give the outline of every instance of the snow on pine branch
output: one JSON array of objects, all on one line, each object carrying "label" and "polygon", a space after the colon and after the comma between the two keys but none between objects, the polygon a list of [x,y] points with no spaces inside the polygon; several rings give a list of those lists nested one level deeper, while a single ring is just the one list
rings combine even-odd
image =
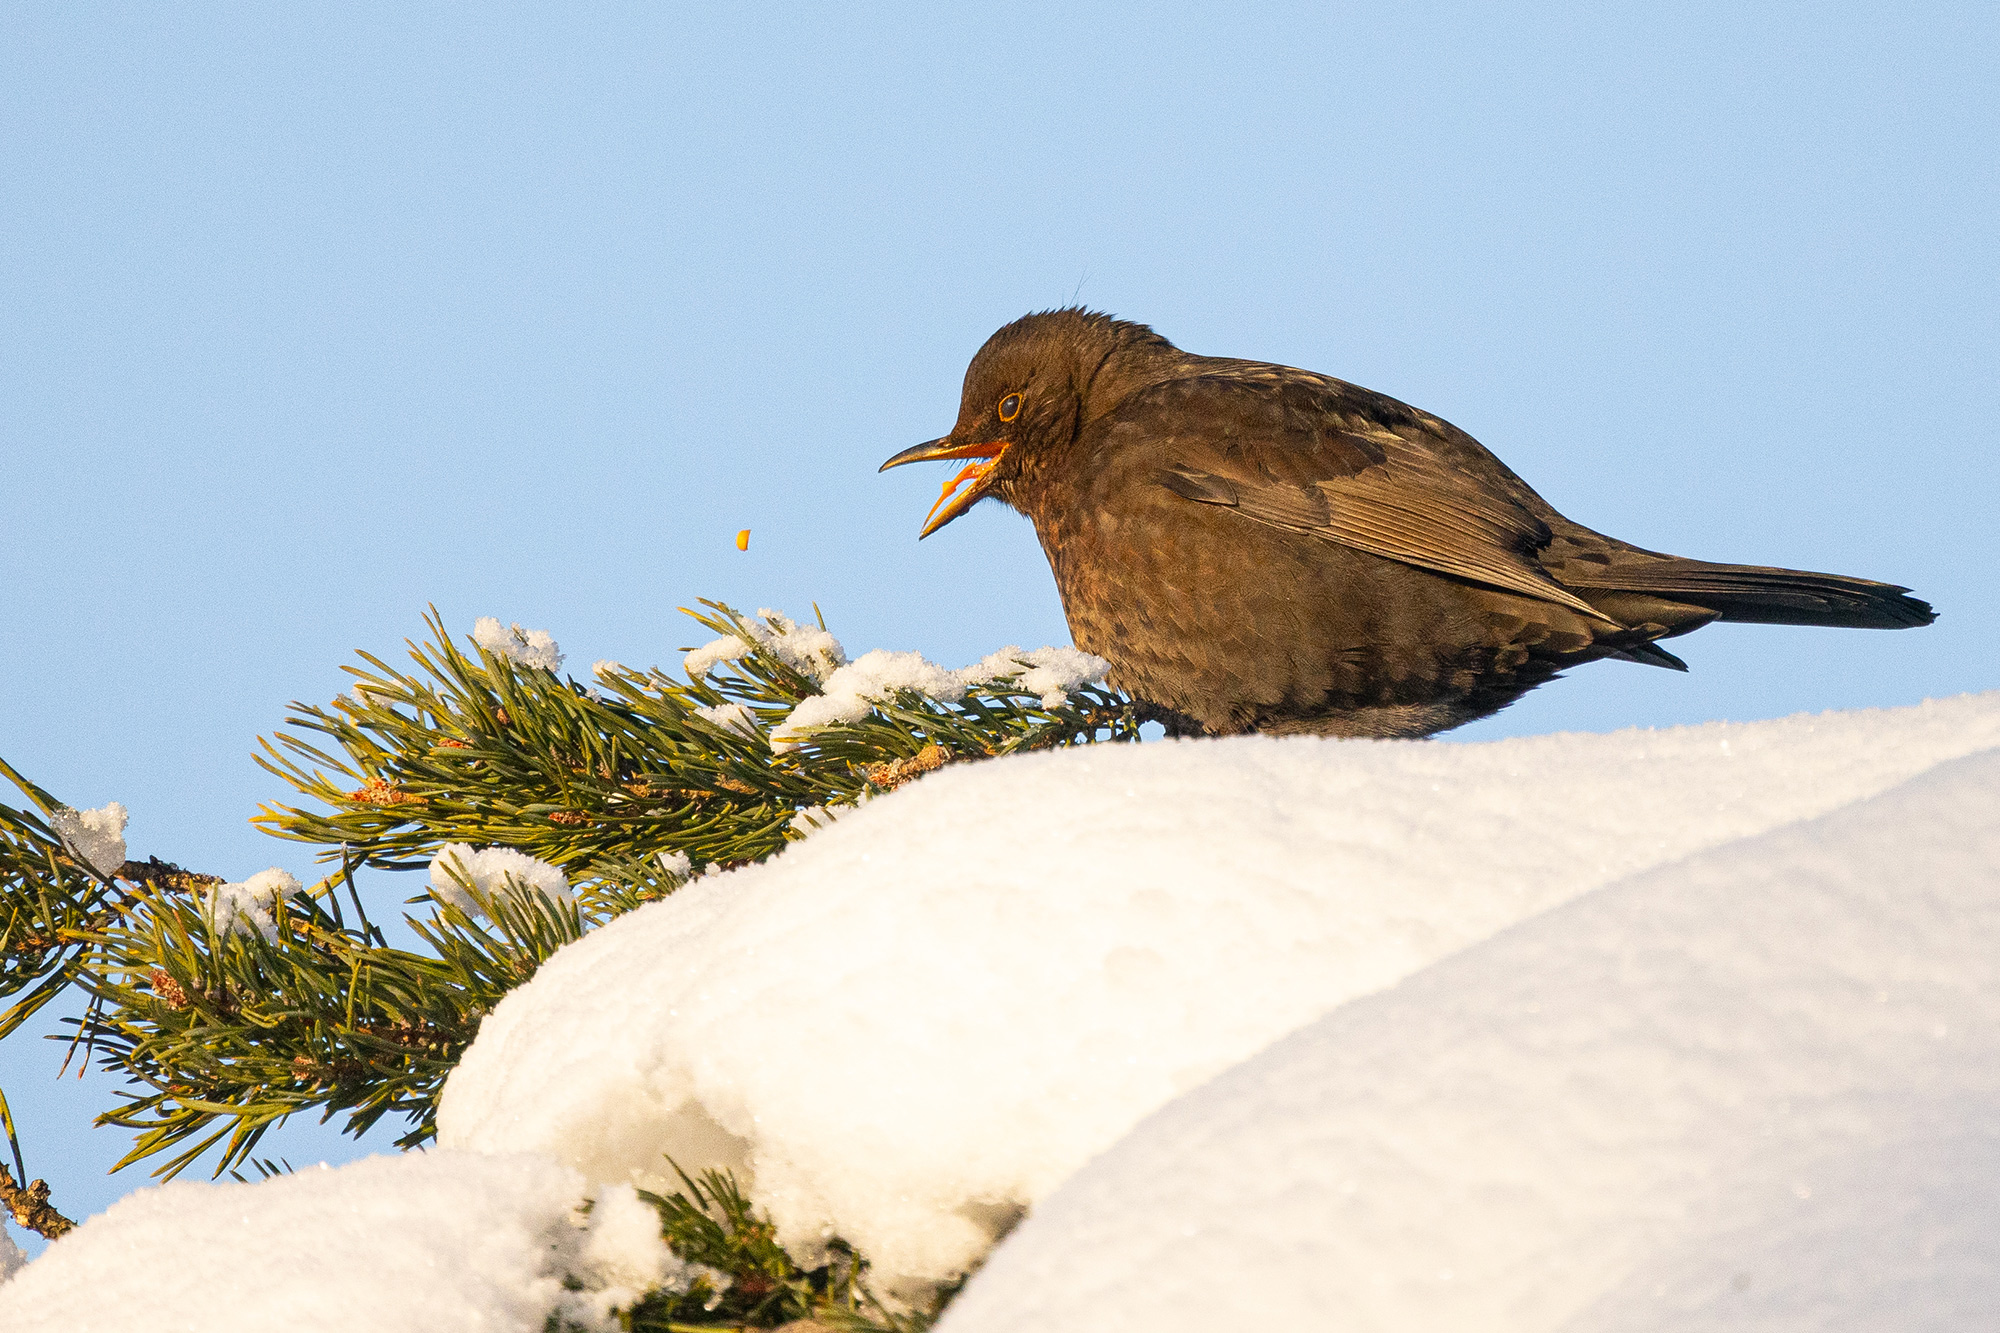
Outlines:
[{"label": "snow on pine branch", "polygon": [[223,883],[213,886],[208,895],[209,918],[217,935],[255,931],[269,943],[276,940],[275,904],[282,898],[289,898],[301,892],[303,886],[297,878],[279,867],[272,867],[238,883]]},{"label": "snow on pine branch", "polygon": [[1004,684],[1039,696],[1042,706],[1053,710],[1067,703],[1069,690],[1103,679],[1109,662],[1071,648],[1046,647],[1029,653],[1010,646],[970,667],[949,671],[913,652],[873,651],[837,671],[824,682],[822,694],[803,700],[773,733],[773,750],[794,749],[809,735],[830,725],[862,721],[876,705],[906,691],[943,703],[958,703],[973,686]]},{"label": "snow on pine branch", "polygon": [[449,843],[440,848],[430,865],[430,893],[439,901],[457,906],[471,917],[487,915],[480,899],[493,900],[503,893],[510,881],[534,889],[553,902],[572,902],[573,896],[566,874],[554,865],[509,847],[474,848],[466,843]]},{"label": "snow on pine branch", "polygon": [[1038,695],[1045,709],[1060,708],[1068,702],[1068,692],[1088,684],[1102,682],[1111,665],[1104,659],[1069,646],[1024,650],[1010,645],[957,673],[968,687],[1005,681],[1021,691]]},{"label": "snow on pine branch", "polygon": [[560,669],[564,656],[548,631],[524,629],[518,622],[504,629],[496,617],[486,616],[477,619],[472,634],[475,643],[495,655],[510,658],[524,666],[552,671]]},{"label": "snow on pine branch", "polygon": [[693,710],[695,715],[724,730],[732,730],[753,738],[759,734],[754,713],[745,705],[738,703],[725,703],[712,706],[698,707]]},{"label": "snow on pine branch", "polygon": [[[832,726],[860,722],[877,706],[906,691],[940,703],[958,703],[975,687],[998,685],[1037,696],[1043,708],[1052,710],[1067,705],[1070,691],[1103,680],[1110,663],[1073,647],[1004,648],[967,667],[951,671],[913,651],[873,650],[850,662],[841,643],[823,628],[802,625],[785,614],[765,608],[756,619],[739,621],[744,633],[722,636],[687,653],[682,664],[690,679],[704,677],[725,662],[740,660],[761,647],[820,685],[820,692],[799,702],[773,732],[772,749],[780,753],[798,748],[809,735]],[[698,715],[717,725],[755,735],[754,719],[742,705],[729,704],[696,709]]]},{"label": "snow on pine branch", "polygon": [[684,659],[684,670],[690,679],[705,676],[722,662],[738,660],[752,652],[751,645],[741,637],[732,635],[719,638],[688,653]]},{"label": "snow on pine branch", "polygon": [[96,809],[78,810],[67,806],[56,809],[50,817],[50,824],[71,852],[86,862],[102,876],[117,875],[127,860],[127,846],[123,835],[128,821],[128,812],[121,803],[114,801]]},{"label": "snow on pine branch", "polygon": [[960,676],[924,659],[919,653],[876,649],[833,672],[822,684],[822,693],[803,700],[774,732],[771,747],[778,752],[796,748],[807,735],[829,726],[860,721],[868,715],[876,702],[890,700],[898,691],[910,691],[941,702],[957,702],[965,696],[966,684]]},{"label": "snow on pine branch", "polygon": [[756,640],[754,645],[740,635],[725,636],[686,654],[683,666],[690,679],[707,674],[722,662],[737,660],[761,647],[793,669],[817,683],[824,683],[848,662],[843,647],[831,633],[818,625],[803,625],[783,613],[767,608],[759,609],[756,620],[744,619],[738,623]]}]

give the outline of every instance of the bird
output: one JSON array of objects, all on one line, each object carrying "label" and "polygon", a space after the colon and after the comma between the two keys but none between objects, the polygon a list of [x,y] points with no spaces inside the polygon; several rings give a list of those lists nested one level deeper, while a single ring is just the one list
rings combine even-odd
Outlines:
[{"label": "bird", "polygon": [[1700,561],[1643,549],[1569,521],[1467,432],[1398,400],[1324,374],[1260,361],[1189,354],[1146,325],[1075,307],[1031,313],[995,331],[969,362],[956,423],[946,435],[896,453],[880,470],[931,460],[967,460],[925,518],[920,540],[991,498],[1029,517],[1052,571],[1076,646],[1111,663],[1106,680],[1177,738],[1258,733],[1387,738],[1425,737],[1493,714],[1570,667],[1607,658],[1684,671],[1686,664],[1658,644],[1716,621],[1882,628],[1927,626],[1936,612],[1902,586],[1824,573]]}]

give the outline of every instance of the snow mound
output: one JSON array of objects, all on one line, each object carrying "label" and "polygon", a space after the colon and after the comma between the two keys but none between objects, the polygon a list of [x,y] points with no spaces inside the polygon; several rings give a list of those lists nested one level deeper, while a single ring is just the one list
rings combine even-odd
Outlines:
[{"label": "snow mound", "polygon": [[1046,1200],[970,1282],[939,1333],[1029,1329],[1189,1333],[1230,1327],[1596,1333],[1667,1329],[2000,1329],[2000,939],[2000,753],[1957,761],[1865,803],[1642,875],[1533,920],[1326,1018],[1158,1113]]},{"label": "snow mound", "polygon": [[176,1183],[136,1192],[54,1244],[0,1288],[0,1327],[12,1333],[129,1333],[133,1330],[197,1330],[201,1333],[348,1333],[542,1333],[548,1315],[559,1313],[584,1329],[617,1329],[612,1307],[627,1305],[644,1289],[685,1275],[659,1237],[657,1215],[627,1187],[601,1191],[587,1217],[580,1211],[587,1185],[575,1171],[543,1158],[436,1152],[309,1170],[255,1184]]},{"label": "snow mound", "polygon": [[595,1180],[670,1187],[668,1155],[690,1172],[710,1164],[735,1168],[801,1258],[834,1233],[858,1245],[891,1280],[938,1281],[977,1261],[997,1232],[1146,1115],[1344,1002],[1391,986],[1438,959],[1614,880],[1875,795],[1941,762],[2000,745],[2000,692],[1894,710],[1595,736],[1563,735],[1473,745],[1262,738],[1078,750],[947,768],[862,808],[768,863],[702,879],[564,949],[491,1014],[443,1094],[440,1143],[489,1151],[549,1153]]}]

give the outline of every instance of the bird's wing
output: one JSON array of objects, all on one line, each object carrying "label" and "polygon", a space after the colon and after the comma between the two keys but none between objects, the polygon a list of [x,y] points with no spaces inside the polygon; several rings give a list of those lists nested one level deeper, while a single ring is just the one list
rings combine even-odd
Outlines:
[{"label": "bird's wing", "polygon": [[1120,409],[1119,433],[1131,428],[1161,447],[1155,481],[1188,500],[1230,508],[1248,519],[1313,535],[1380,556],[1568,607],[1595,620],[1617,623],[1552,579],[1534,557],[1552,540],[1549,526],[1529,505],[1541,503],[1523,483],[1467,435],[1401,404],[1340,381],[1279,367],[1250,366],[1170,382],[1145,390]]}]

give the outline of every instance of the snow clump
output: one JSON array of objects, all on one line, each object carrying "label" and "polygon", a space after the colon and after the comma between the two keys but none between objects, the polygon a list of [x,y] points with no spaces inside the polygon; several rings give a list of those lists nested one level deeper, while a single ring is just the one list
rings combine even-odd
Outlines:
[{"label": "snow clump", "polygon": [[735,731],[752,738],[760,735],[755,716],[751,709],[741,703],[725,703],[717,705],[697,708],[693,710],[696,715],[723,730]]},{"label": "snow clump", "polygon": [[272,867],[253,875],[243,882],[217,884],[210,889],[207,900],[207,911],[213,929],[220,935],[237,932],[249,933],[254,930],[268,942],[276,939],[275,907],[278,900],[298,894],[302,888],[301,882],[282,868]]},{"label": "snow clump", "polygon": [[832,634],[820,626],[800,624],[785,614],[768,608],[758,610],[759,621],[748,621],[747,627],[762,647],[802,674],[817,682],[824,682],[847,661],[843,647]]},{"label": "snow clump", "polygon": [[868,716],[875,703],[891,700],[899,691],[909,690],[944,703],[962,700],[968,686],[960,676],[923,658],[919,653],[876,649],[837,669],[822,684],[822,692],[800,702],[772,734],[772,748],[779,752],[794,749],[811,733],[836,724],[857,722]]},{"label": "snow clump", "polygon": [[1880,796],[1635,876],[1503,932],[1371,998],[1350,1003],[1159,1111],[1035,1207],[948,1310],[938,1333],[1324,1328],[1380,1333],[1472,1328],[1497,1333],[1635,1333],[1639,1330],[1915,1329],[1972,1333],[2000,1328],[1999,1142],[1990,1115],[2000,1093],[2000,751],[1942,765]]},{"label": "snow clump", "polygon": [[363,707],[381,706],[392,707],[401,700],[401,694],[397,689],[366,680],[357,680],[350,690],[350,695],[354,702]]},{"label": "snow clump", "polygon": [[114,801],[96,809],[80,810],[65,806],[57,808],[50,816],[51,826],[71,852],[105,877],[118,875],[127,859],[127,846],[123,835],[129,819],[127,810],[121,803]]},{"label": "snow clump", "polygon": [[[1173,744],[1086,747],[945,768],[855,812],[764,863],[702,878],[569,944],[495,1008],[446,1085],[439,1108],[440,1144],[498,1152],[545,1151],[597,1180],[672,1189],[665,1153],[683,1168],[730,1167],[804,1263],[834,1234],[856,1245],[891,1284],[939,1283],[975,1264],[1004,1226],[1155,1110],[1305,1024],[1520,922],[1622,878],[1874,796],[1942,762],[2000,745],[2000,692],[1899,709],[1603,735],[1559,735],[1474,744],[1253,737]],[[1593,1023],[1589,1006],[1564,1021]]]},{"label": "snow clump", "polygon": [[474,642],[494,655],[510,658],[526,667],[543,669],[553,672],[560,668],[564,655],[547,630],[525,630],[518,622],[505,629],[496,618],[488,616],[477,619],[472,634]]},{"label": "snow clump", "polygon": [[687,653],[683,663],[685,673],[691,680],[708,674],[714,667],[722,662],[740,659],[751,651],[751,645],[741,637],[732,635],[720,638]]},{"label": "snow clump", "polygon": [[[761,647],[816,683],[823,683],[848,661],[843,647],[832,634],[816,624],[803,625],[781,612],[766,608],[758,610],[756,620],[744,620],[743,627]],[[727,635],[691,651],[684,657],[683,668],[690,679],[706,675],[720,662],[737,660],[751,653],[753,645],[739,635]]]},{"label": "snow clump", "polygon": [[559,867],[509,847],[474,848],[468,844],[450,843],[441,847],[429,866],[430,892],[435,899],[454,905],[473,917],[487,915],[479,899],[491,900],[502,896],[510,880],[535,890],[554,902],[570,902],[573,897],[566,875]]},{"label": "snow clump", "polygon": [[609,1333],[623,1326],[618,1315],[652,1287],[685,1292],[703,1271],[676,1258],[660,1238],[658,1215],[626,1185],[591,1190],[579,1173],[544,1158],[433,1151],[299,1171],[252,1184],[179,1182],[137,1191],[60,1239],[0,1289],[0,1326],[12,1333],[123,1333],[135,1329],[199,1329],[206,1333],[347,1333],[538,1333],[556,1326]]},{"label": "snow clump", "polygon": [[1111,667],[1108,661],[1070,646],[1046,647],[1028,651],[1010,645],[957,673],[967,686],[1006,681],[1023,691],[1039,695],[1042,706],[1050,710],[1067,704],[1069,691],[1103,680]]}]

